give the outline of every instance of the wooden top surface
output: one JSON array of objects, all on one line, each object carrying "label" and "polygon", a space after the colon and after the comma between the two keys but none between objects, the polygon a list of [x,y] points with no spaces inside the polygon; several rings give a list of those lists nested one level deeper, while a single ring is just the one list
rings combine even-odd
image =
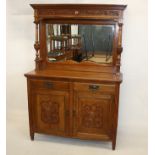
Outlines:
[{"label": "wooden top surface", "polygon": [[113,9],[118,10],[124,10],[127,6],[128,5],[123,5],[109,4],[30,4],[32,8],[36,9],[45,8],[45,9],[48,8],[53,8],[57,7],[58,8],[65,7],[76,8],[87,7],[91,7],[96,8],[94,7],[101,8]]},{"label": "wooden top surface", "polygon": [[30,77],[33,78],[37,77],[44,78],[54,78],[58,79],[74,81],[74,80],[79,81],[79,80],[86,81],[84,80],[88,81],[109,82],[120,82],[118,83],[122,82],[122,75],[120,72],[118,75],[109,73],[92,72],[76,71],[54,70],[44,70],[40,71],[32,71],[25,74],[26,77]]}]

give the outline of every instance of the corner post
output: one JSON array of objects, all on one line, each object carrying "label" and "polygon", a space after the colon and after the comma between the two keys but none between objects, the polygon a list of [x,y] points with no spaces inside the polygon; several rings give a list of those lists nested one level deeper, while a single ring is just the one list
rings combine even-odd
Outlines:
[{"label": "corner post", "polygon": [[120,71],[121,62],[120,64],[121,59],[121,54],[123,50],[122,45],[122,28],[123,24],[124,23],[120,22],[118,24],[118,41],[117,52],[116,65],[116,72],[119,73]]},{"label": "corner post", "polygon": [[40,48],[39,35],[38,31],[39,33],[39,27],[38,29],[39,25],[38,12],[35,8],[34,13],[34,17],[35,21],[34,19],[35,27],[35,42],[34,47],[36,51],[35,65],[35,69],[36,71],[40,69],[40,66],[39,68],[40,65],[39,66],[40,61],[40,53],[39,52]]}]

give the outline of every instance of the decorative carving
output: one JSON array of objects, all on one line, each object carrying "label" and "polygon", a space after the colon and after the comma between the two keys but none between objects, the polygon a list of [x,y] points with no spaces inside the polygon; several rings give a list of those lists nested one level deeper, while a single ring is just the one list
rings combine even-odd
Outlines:
[{"label": "decorative carving", "polygon": [[38,50],[40,49],[40,45],[39,42],[36,42],[34,45],[35,50],[39,51]]},{"label": "decorative carving", "polygon": [[81,115],[82,121],[82,126],[88,128],[102,128],[103,124],[103,109],[100,105],[96,103],[97,104],[85,104],[87,103],[83,104],[82,109],[82,117]]},{"label": "decorative carving", "polygon": [[[67,60],[63,62],[59,62],[59,64],[79,64],[79,63],[73,60]],[[55,63],[57,63],[56,61]]]},{"label": "decorative carving", "polygon": [[37,23],[39,22],[38,11],[36,8],[34,11],[34,23],[38,24]]},{"label": "decorative carving", "polygon": [[121,55],[123,48],[122,47],[118,47],[117,50],[117,62],[116,64],[117,70],[118,73],[120,68],[121,62],[120,64],[121,59]]},{"label": "decorative carving", "polygon": [[117,53],[116,64],[117,72],[121,71],[120,70],[121,63],[120,65],[121,58],[121,54],[123,49],[122,46],[122,29],[123,23],[118,23],[118,29],[119,27],[118,36],[118,44]]},{"label": "decorative carving", "polygon": [[35,30],[35,42],[34,47],[36,51],[36,56],[35,60],[36,64],[36,68],[34,69],[39,70],[39,66],[40,56],[39,55],[40,45],[38,37],[39,36],[38,33],[38,23],[35,23],[35,27],[36,25]]},{"label": "decorative carving", "polygon": [[118,47],[121,47],[122,41],[122,29],[123,23],[118,23],[119,28],[118,41]]},{"label": "decorative carving", "polygon": [[107,16],[116,16],[114,17],[118,16],[116,17],[120,16],[120,12],[117,10],[97,10],[91,9],[87,10],[81,9],[82,10],[78,9],[74,10],[76,9],[47,9],[45,10],[41,9],[39,10],[39,14],[40,16],[51,15],[74,15],[74,16],[76,15],[81,16],[79,15],[84,16],[90,16],[88,15],[95,16],[97,15],[104,16],[102,15]]},{"label": "decorative carving", "polygon": [[92,10],[82,10],[81,14],[88,15],[101,15],[114,16],[119,16],[119,12],[118,11],[108,10],[94,10],[96,11]]},{"label": "decorative carving", "polygon": [[59,122],[59,104],[56,102],[52,102],[52,100],[48,99],[50,100],[43,101],[39,104],[41,104],[41,120],[46,123],[54,124],[58,124]]},{"label": "decorative carving", "polygon": [[95,65],[93,64],[98,65],[100,66],[100,64],[96,62],[89,61],[85,61],[79,62],[72,60],[65,60],[67,61],[58,62],[54,62],[60,64],[65,64],[63,65],[68,64],[72,64],[85,65]]}]

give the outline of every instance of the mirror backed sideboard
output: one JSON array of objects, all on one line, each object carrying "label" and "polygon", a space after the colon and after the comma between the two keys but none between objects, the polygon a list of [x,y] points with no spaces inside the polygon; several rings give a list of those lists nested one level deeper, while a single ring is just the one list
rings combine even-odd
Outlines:
[{"label": "mirror backed sideboard", "polygon": [[120,70],[122,47],[123,12],[127,5],[81,4],[30,4],[34,10],[35,40],[34,46],[36,53],[34,70],[25,74],[27,79],[28,101],[29,118],[30,134],[31,140],[34,140],[34,134],[36,133],[75,138],[93,140],[100,140],[112,142],[112,149],[114,150],[116,146],[116,140],[118,120],[119,102],[119,91],[122,80],[122,74]]}]

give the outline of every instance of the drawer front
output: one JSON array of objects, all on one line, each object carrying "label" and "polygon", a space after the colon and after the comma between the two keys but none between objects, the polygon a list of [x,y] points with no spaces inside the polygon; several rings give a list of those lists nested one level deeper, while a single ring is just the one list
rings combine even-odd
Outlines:
[{"label": "drawer front", "polygon": [[111,92],[111,93],[115,92],[115,85],[111,84],[102,84],[88,83],[74,83],[74,90],[77,91],[88,91],[93,92],[91,91],[98,92]]},{"label": "drawer front", "polygon": [[43,89],[48,89],[51,90],[49,89],[58,90],[68,90],[69,88],[69,83],[67,82],[60,81],[46,80],[30,80],[30,82],[31,88],[36,89],[40,89],[38,88]]}]

